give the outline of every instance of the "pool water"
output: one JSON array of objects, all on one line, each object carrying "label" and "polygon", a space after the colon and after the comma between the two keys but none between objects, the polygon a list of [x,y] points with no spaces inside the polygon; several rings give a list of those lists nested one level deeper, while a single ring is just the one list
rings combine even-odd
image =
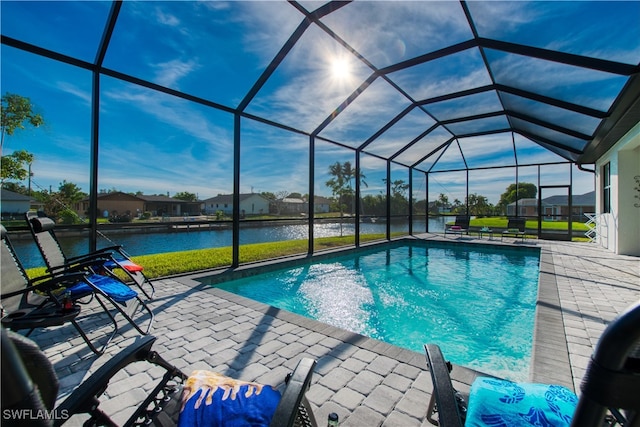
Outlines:
[{"label": "pool water", "polygon": [[491,374],[518,381],[527,379],[529,374],[539,267],[539,251],[511,251],[501,248],[435,245],[430,242],[424,245],[409,245],[361,253],[217,284],[219,288],[338,327],[421,353],[426,342],[440,345],[445,356],[454,363]]}]

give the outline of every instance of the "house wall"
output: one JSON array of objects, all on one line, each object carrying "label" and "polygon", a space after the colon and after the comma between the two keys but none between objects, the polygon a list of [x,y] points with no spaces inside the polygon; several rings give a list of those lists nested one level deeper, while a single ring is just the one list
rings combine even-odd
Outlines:
[{"label": "house wall", "polygon": [[246,215],[250,215],[269,214],[269,201],[263,197],[256,195],[243,200],[240,204],[240,212]]},{"label": "house wall", "polygon": [[308,213],[308,203],[301,201],[283,201],[281,211],[283,213]]},{"label": "house wall", "polygon": [[24,215],[25,212],[29,211],[30,207],[30,201],[2,200],[0,204],[2,215]]},{"label": "house wall", "polygon": [[[259,195],[255,195],[242,200],[240,201],[240,212],[246,215],[252,215],[269,214],[269,201],[265,198]],[[232,215],[233,211],[233,204],[230,202],[226,204],[224,203],[217,203],[214,201],[209,201],[204,204],[205,213],[210,214],[214,214],[218,211],[222,211],[226,215]]]},{"label": "house wall", "polygon": [[231,215],[233,211],[233,204],[231,203],[226,204],[222,203],[217,203],[214,201],[209,201],[204,204],[204,209],[206,214],[214,214],[218,211],[222,211],[226,215]]},{"label": "house wall", "polygon": [[[138,210],[143,211],[144,205],[143,201],[128,200],[124,201],[120,200],[100,200],[99,198],[97,205],[98,207],[99,217],[103,217],[106,210],[109,217],[114,211],[121,215],[130,212],[132,216],[136,216]],[[85,217],[89,207],[89,202],[82,202],[77,205],[77,214],[81,217]]]},{"label": "house wall", "polygon": [[330,205],[325,203],[316,203],[314,206],[315,213],[328,213],[330,210]]},{"label": "house wall", "polygon": [[[621,139],[621,140],[596,162],[596,211],[599,215],[599,221],[597,229],[597,242],[603,247],[618,254],[640,256],[640,208],[633,205],[640,204],[640,200],[634,197],[639,193],[635,190],[636,184],[634,177],[640,175],[640,122]],[[602,195],[602,166],[608,162],[610,163],[611,175],[611,213],[602,213],[603,200]]]}]

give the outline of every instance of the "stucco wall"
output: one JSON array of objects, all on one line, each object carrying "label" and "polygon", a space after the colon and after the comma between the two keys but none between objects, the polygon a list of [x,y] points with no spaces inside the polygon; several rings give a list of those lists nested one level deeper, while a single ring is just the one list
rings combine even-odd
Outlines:
[{"label": "stucco wall", "polygon": [[[629,132],[596,163],[596,212],[600,214],[598,232],[598,244],[618,254],[640,256],[640,208],[633,205],[640,204],[640,200],[634,197],[639,193],[635,190],[636,184],[633,176],[640,176],[640,122]],[[611,179],[611,213],[602,214],[602,166],[608,162],[610,163]]]}]

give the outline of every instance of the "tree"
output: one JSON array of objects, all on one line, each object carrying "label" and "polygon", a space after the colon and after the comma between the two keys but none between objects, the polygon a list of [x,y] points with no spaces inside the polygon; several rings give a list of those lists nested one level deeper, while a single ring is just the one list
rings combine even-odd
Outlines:
[{"label": "tree", "polygon": [[[361,173],[357,173],[348,160],[343,164],[337,162],[329,166],[329,174],[333,177],[326,182],[327,187],[331,189],[333,196],[338,196],[338,207],[340,211],[340,216],[342,219],[345,208],[353,207],[352,199],[354,195],[354,191],[352,183],[353,179],[356,178],[361,180],[362,185],[367,186],[367,184],[364,180],[365,176]],[[342,201],[346,199],[350,199],[350,207]],[[341,234],[342,237],[342,222],[340,222]]]},{"label": "tree", "polygon": [[351,162],[347,161],[342,164],[337,162],[329,167],[329,172],[332,178],[325,183],[332,191],[333,197],[338,196],[338,205],[342,217],[344,209],[353,208],[353,203],[350,199],[354,197],[354,191],[353,180],[356,178],[360,179],[363,186],[368,186],[364,180],[366,177],[360,172],[356,177],[356,170],[352,167]]},{"label": "tree", "polygon": [[1,98],[0,119],[0,126],[1,130],[0,143],[0,156],[2,152],[5,134],[10,136],[14,134],[15,130],[20,129],[25,129],[25,123],[34,127],[38,127],[44,124],[44,120],[41,115],[33,112],[33,106],[28,98],[15,94],[7,93]]},{"label": "tree", "polygon": [[486,216],[491,214],[493,210],[493,206],[489,203],[487,197],[474,193],[469,195],[467,199],[467,203],[469,207],[469,214],[477,216]]},{"label": "tree", "polygon": [[537,188],[534,184],[530,183],[520,183],[516,184],[512,184],[507,187],[506,191],[502,194],[498,203],[503,213],[506,212],[507,205],[521,199],[526,198],[536,198],[537,194]]},{"label": "tree", "polygon": [[440,193],[437,200],[434,203],[436,207],[441,208],[444,210],[448,208],[449,206],[449,200],[447,195],[443,193]]},{"label": "tree", "polygon": [[36,194],[36,198],[44,204],[43,210],[49,217],[61,219],[67,224],[82,222],[75,210],[75,205],[80,201],[88,196],[87,194],[82,191],[80,187],[73,183],[65,181],[59,184],[58,191],[49,193],[45,191],[40,192]]},{"label": "tree", "polygon": [[28,188],[22,184],[17,182],[3,182],[2,184],[2,188],[9,191],[20,194],[27,195],[28,195]]},{"label": "tree", "polygon": [[261,192],[260,195],[261,195],[267,199],[271,201],[272,201],[276,200],[276,196],[274,193],[270,192]]},{"label": "tree", "polygon": [[456,198],[456,200],[455,198],[451,207],[451,212],[458,214],[462,214],[466,213],[466,205],[463,205],[460,200]]},{"label": "tree", "polygon": [[68,204],[74,204],[78,202],[87,196],[87,194],[83,192],[80,187],[73,183],[68,182],[64,179],[63,182],[59,184],[59,197],[64,200]]},{"label": "tree", "polygon": [[[396,180],[391,182],[391,198],[390,202],[391,208],[391,214],[408,214],[408,200],[406,195],[409,185],[403,180]],[[386,179],[382,179],[386,183]]]},{"label": "tree", "polygon": [[277,215],[280,215],[284,204],[283,200],[288,197],[289,193],[288,191],[284,190],[275,193],[273,202],[275,203],[276,211]]},{"label": "tree", "polygon": [[194,202],[198,200],[198,198],[196,194],[184,191],[185,192],[179,192],[177,193],[173,196],[175,199],[182,200],[190,202]]},{"label": "tree", "polygon": [[28,168],[25,168],[25,164],[29,165],[33,162],[34,156],[25,150],[19,150],[9,154],[11,155],[2,156],[1,161],[1,179],[3,182],[8,179],[11,180],[16,180],[20,181],[26,179],[29,175]]}]

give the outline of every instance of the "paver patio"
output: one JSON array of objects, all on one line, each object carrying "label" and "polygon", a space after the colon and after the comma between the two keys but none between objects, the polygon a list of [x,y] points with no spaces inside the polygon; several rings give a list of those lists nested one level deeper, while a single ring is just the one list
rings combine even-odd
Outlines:
[{"label": "paver patio", "polygon": [[[211,369],[245,380],[282,385],[285,376],[301,357],[312,357],[318,361],[312,385],[307,395],[322,426],[330,412],[338,412],[342,426],[426,426],[425,414],[432,387],[424,355],[377,341],[204,285],[197,280],[202,274],[153,281],[157,290],[155,299],[150,303],[157,317],[152,332],[157,338],[154,348],[166,359],[188,373],[193,369]],[[577,391],[591,353],[607,323],[640,297],[640,258],[614,255],[592,244],[533,240],[520,243],[506,238],[504,243],[466,236],[453,239],[465,242],[538,246],[542,249],[540,291],[532,366],[532,380],[554,378]],[[75,387],[113,355],[136,339],[135,331],[121,322],[123,329],[102,357],[95,357],[71,328],[62,327],[55,331],[36,332],[32,335],[53,362],[60,379],[60,400],[64,399]],[[141,363],[132,365],[114,379],[105,394],[106,407],[117,421],[124,421],[153,385],[152,381],[160,372]],[[453,373],[457,386],[464,391],[473,378],[473,372],[456,366]],[[424,234],[422,239],[443,239],[442,235]],[[71,419],[69,425],[79,424],[80,420]]]}]

